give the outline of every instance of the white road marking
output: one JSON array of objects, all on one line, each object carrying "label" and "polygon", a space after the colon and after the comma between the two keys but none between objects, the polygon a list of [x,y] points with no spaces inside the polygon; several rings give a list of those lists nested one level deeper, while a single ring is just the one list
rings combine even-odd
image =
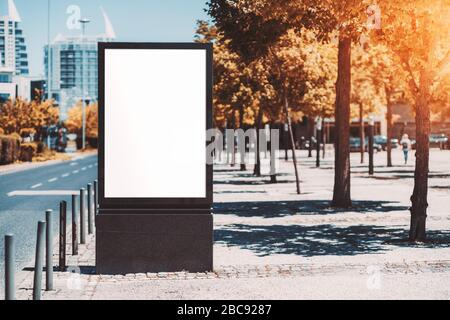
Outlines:
[{"label": "white road marking", "polygon": [[50,183],[54,182],[58,180],[58,178],[51,178],[53,179],[49,179],[48,182]]},{"label": "white road marking", "polygon": [[73,170],[73,174],[78,174],[79,172],[79,170],[75,170],[74,172]]},{"label": "white road marking", "polygon": [[19,190],[8,193],[8,197],[21,196],[63,196],[78,195],[79,191],[73,190],[41,190],[37,191],[23,190]]},{"label": "white road marking", "polygon": [[89,165],[88,168],[93,168],[93,165]]},{"label": "white road marking", "polygon": [[95,163],[95,166],[98,166],[98,163]]},{"label": "white road marking", "polygon": [[31,189],[35,189],[40,187],[44,184],[40,183],[38,184],[37,184],[31,187]]},{"label": "white road marking", "polygon": [[64,178],[68,177],[70,174],[71,173],[66,173],[64,174],[60,177]]},{"label": "white road marking", "polygon": [[84,167],[80,170],[85,171],[87,170],[87,167]]},{"label": "white road marking", "polygon": [[78,165],[78,163],[74,162],[73,162],[69,165],[74,166]]}]

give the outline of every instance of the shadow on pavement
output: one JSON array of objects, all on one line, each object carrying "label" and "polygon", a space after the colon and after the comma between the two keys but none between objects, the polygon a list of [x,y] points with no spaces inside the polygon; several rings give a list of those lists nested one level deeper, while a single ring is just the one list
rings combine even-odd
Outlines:
[{"label": "shadow on pavement", "polygon": [[[381,172],[376,172],[374,176],[364,175],[360,176],[361,178],[365,178],[379,180],[391,180],[410,179],[414,179],[414,171],[379,171]],[[450,174],[436,173],[430,173],[429,176],[430,179],[445,179],[450,178]],[[395,173],[397,174],[389,175],[384,175],[387,173]]]},{"label": "shadow on pavement", "polygon": [[407,211],[409,207],[400,205],[398,202],[380,201],[353,201],[353,208],[347,209],[331,208],[329,200],[307,200],[303,201],[279,201],[257,202],[244,202],[214,203],[214,214],[235,215],[241,217],[259,217],[268,218],[283,217],[293,215],[327,215],[348,212],[369,213],[373,213],[377,212],[382,213],[397,211]]},{"label": "shadow on pavement", "polygon": [[265,191],[217,191],[219,192],[214,192],[214,194],[267,194],[267,192]]},{"label": "shadow on pavement", "polygon": [[[268,180],[225,180],[221,181],[215,180],[213,185],[260,185],[273,184]],[[278,179],[277,184],[283,184],[294,183],[295,181],[294,180],[288,181],[290,180],[279,180]],[[303,182],[302,180],[301,183]]]},{"label": "shadow on pavement", "polygon": [[428,231],[429,238],[434,240],[435,244],[411,245],[401,240],[407,238],[408,234],[407,230],[399,227],[389,227],[365,225],[342,227],[331,225],[317,225],[311,226],[289,225],[258,226],[238,224],[221,229],[215,230],[215,241],[219,244],[223,244],[253,251],[257,256],[266,256],[274,254],[293,254],[308,257],[314,256],[337,255],[335,256],[366,254],[387,251],[392,249],[392,245],[399,246],[446,248],[450,247],[450,232]]}]

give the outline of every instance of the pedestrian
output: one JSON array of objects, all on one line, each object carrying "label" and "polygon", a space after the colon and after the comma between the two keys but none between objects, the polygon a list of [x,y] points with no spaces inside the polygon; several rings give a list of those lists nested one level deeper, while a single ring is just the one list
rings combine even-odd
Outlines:
[{"label": "pedestrian", "polygon": [[412,143],[410,139],[409,138],[408,134],[404,134],[400,143],[402,147],[403,153],[404,155],[405,165],[407,165],[409,156],[409,152],[411,149]]}]

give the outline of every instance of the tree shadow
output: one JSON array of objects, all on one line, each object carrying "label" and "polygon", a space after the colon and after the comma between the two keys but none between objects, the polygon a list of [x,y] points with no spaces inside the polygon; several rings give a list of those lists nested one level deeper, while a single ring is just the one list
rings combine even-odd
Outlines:
[{"label": "tree shadow", "polygon": [[[388,172],[384,171],[381,171],[383,172],[376,172],[375,175],[371,176],[367,175],[362,175],[359,177],[365,178],[379,180],[391,180],[410,179],[414,179],[414,171],[410,172],[413,174],[404,173],[406,174],[396,174],[389,176],[384,176],[382,175]],[[428,177],[430,178],[428,179],[445,179],[450,178],[450,174],[434,173],[430,173]]]},{"label": "tree shadow", "polygon": [[353,201],[353,205],[350,209],[334,208],[330,207],[330,201],[326,200],[306,200],[302,201],[278,201],[256,202],[246,202],[214,203],[214,214],[235,215],[241,217],[253,217],[272,218],[299,215],[325,215],[342,213],[347,212],[370,213],[384,213],[398,211],[406,211],[410,207],[399,205],[399,202],[381,201]]},{"label": "tree shadow", "polygon": [[267,194],[267,192],[265,191],[222,191],[218,192],[214,192],[214,194]]},{"label": "tree shadow", "polygon": [[234,173],[241,172],[239,168],[234,168],[236,169],[214,169],[214,173]]},{"label": "tree shadow", "polygon": [[[260,177],[258,177],[251,173],[245,172],[240,173],[242,174],[234,174],[228,177],[231,178],[256,178],[254,179],[263,178],[270,178],[270,176],[268,175],[263,175]],[[277,177],[288,176],[290,176],[290,174],[284,173],[277,173]]]},{"label": "tree shadow", "polygon": [[[68,273],[72,273],[86,275],[91,275],[96,274],[96,270],[95,266],[70,266],[69,264],[63,272]],[[23,271],[30,272],[34,272],[36,268],[32,267],[26,267],[21,270]],[[53,269],[54,272],[61,272],[60,268],[58,266],[54,266]],[[43,267],[43,272],[46,272],[46,267]]]},{"label": "tree shadow", "polygon": [[[244,185],[261,185],[274,184],[269,180],[225,180],[221,181],[217,180],[214,180],[214,185],[235,185],[239,186]],[[293,180],[277,180],[277,184],[282,184],[295,183],[295,181]]]},{"label": "tree shadow", "polygon": [[332,255],[341,256],[348,256],[372,253],[381,253],[385,251],[392,250],[392,246],[430,247],[435,248],[450,248],[450,232],[427,231],[429,236],[435,243],[412,245],[404,241],[408,236],[408,231],[400,227],[388,227],[368,225],[349,226],[341,227],[333,225],[316,225],[312,226],[290,225],[283,225],[263,226],[236,224],[215,230],[215,242],[217,243],[249,250],[262,257],[274,254],[292,254],[306,257]]}]

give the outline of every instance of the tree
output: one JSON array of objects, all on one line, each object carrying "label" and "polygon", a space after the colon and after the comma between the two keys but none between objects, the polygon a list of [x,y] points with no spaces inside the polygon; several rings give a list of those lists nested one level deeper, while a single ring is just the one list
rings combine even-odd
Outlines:
[{"label": "tree", "polygon": [[367,47],[370,58],[370,63],[362,66],[361,74],[365,74],[371,83],[375,86],[377,103],[384,103],[386,107],[387,137],[387,167],[392,167],[392,146],[390,142],[393,138],[392,128],[394,120],[393,109],[394,104],[401,100],[410,100],[410,94],[407,82],[407,75],[402,68],[398,57],[387,47],[383,44],[371,41]]},{"label": "tree", "polygon": [[429,146],[429,136],[431,132],[431,125],[430,120],[431,112],[430,107],[437,90],[441,85],[449,71],[450,57],[450,39],[449,35],[450,25],[450,0],[435,0],[431,1],[419,0],[412,2],[406,0],[393,2],[387,0],[379,2],[383,15],[382,34],[377,37],[391,50],[395,53],[400,60],[403,68],[408,75],[408,82],[413,99],[416,117],[416,162],[414,188],[411,198],[411,222],[409,238],[411,242],[426,241],[426,223],[428,203]]},{"label": "tree", "polygon": [[[241,128],[242,129],[246,126],[254,126],[257,130],[262,128],[264,115],[264,104],[263,100],[270,96],[271,87],[268,83],[267,76],[267,72],[261,58],[253,61],[243,59],[238,53],[234,52],[230,49],[230,41],[223,36],[223,32],[213,25],[211,25],[204,21],[198,21],[195,39],[198,42],[212,42],[214,45],[214,71],[215,75],[214,92],[214,119],[215,125],[221,128],[226,128],[231,122],[233,129]],[[256,153],[256,162],[254,172],[257,177],[261,175],[260,165],[259,148]],[[245,163],[241,162],[241,171],[246,169]],[[242,153],[241,157],[242,159],[246,156]],[[235,156],[233,151],[233,165]]]},{"label": "tree", "polygon": [[[72,107],[68,112],[68,117],[65,123],[67,128],[70,133],[74,133],[81,137],[82,133],[82,106],[80,101],[76,106]],[[91,138],[98,138],[98,103],[88,105],[86,108],[86,137]]]},{"label": "tree", "polygon": [[49,100],[45,101],[34,100],[30,102],[17,98],[15,101],[9,100],[0,106],[0,127],[3,128],[6,134],[19,133],[24,129],[34,129],[40,137],[44,128],[59,123],[59,108],[54,107],[53,102]]},{"label": "tree", "polygon": [[360,139],[361,143],[360,147],[361,159],[361,163],[364,163],[365,149],[365,118],[370,115],[382,113],[384,96],[384,89],[382,85],[382,79],[377,69],[377,64],[378,52],[375,47],[368,45],[356,47],[352,58],[352,89],[351,94],[352,118],[359,118],[360,130]]},{"label": "tree", "polygon": [[336,102],[335,106],[336,136],[335,179],[332,206],[345,208],[351,206],[350,187],[350,167],[349,144],[350,118],[351,70],[351,43],[361,35],[366,25],[367,17],[366,13],[367,5],[365,1],[359,0],[342,1],[338,0],[283,1],[261,0],[210,0],[208,11],[218,26],[223,27],[226,36],[232,39],[231,44],[237,47],[243,42],[247,44],[244,54],[251,57],[265,55],[269,49],[288,29],[293,28],[298,30],[303,28],[315,30],[318,40],[327,40],[337,29],[338,35],[338,75],[336,85]]}]

